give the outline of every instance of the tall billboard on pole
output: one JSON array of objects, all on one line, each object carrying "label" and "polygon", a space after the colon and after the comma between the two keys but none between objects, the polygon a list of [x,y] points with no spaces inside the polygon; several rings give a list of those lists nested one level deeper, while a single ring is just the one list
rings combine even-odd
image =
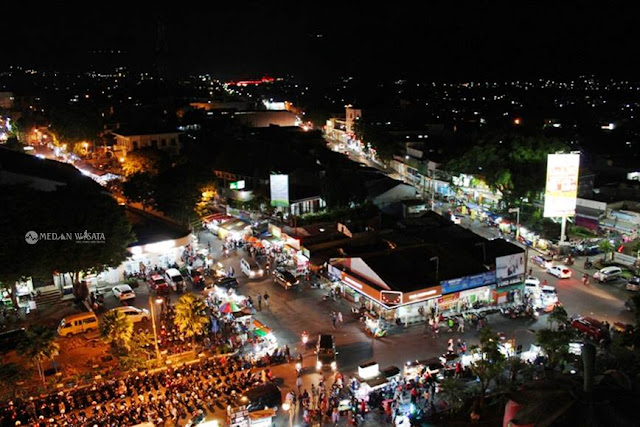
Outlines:
[{"label": "tall billboard on pole", "polygon": [[270,175],[270,184],[271,206],[280,207],[289,207],[289,190],[288,175],[279,174],[277,175]]},{"label": "tall billboard on pole", "polygon": [[544,217],[564,217],[573,216],[575,213],[578,185],[578,179],[580,158],[580,154],[549,154],[548,158],[544,210]]}]

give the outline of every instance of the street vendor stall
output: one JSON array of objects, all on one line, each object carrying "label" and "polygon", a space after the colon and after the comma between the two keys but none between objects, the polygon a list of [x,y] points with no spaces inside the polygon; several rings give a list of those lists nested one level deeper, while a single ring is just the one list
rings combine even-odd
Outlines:
[{"label": "street vendor stall", "polygon": [[386,335],[386,329],[383,325],[383,320],[365,310],[363,313],[366,331],[374,337],[381,337]]},{"label": "street vendor stall", "polygon": [[253,336],[252,352],[255,357],[259,358],[269,354],[273,354],[278,347],[277,341],[270,328],[263,324],[255,318],[250,325],[250,332]]}]

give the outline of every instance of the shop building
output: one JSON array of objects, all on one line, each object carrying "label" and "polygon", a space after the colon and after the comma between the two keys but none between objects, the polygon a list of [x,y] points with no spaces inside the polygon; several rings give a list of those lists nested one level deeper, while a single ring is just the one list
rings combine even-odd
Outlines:
[{"label": "shop building", "polygon": [[432,212],[421,218],[405,221],[399,229],[379,234],[377,243],[368,245],[348,244],[334,250],[337,255],[330,258],[327,269],[332,285],[340,295],[357,306],[362,306],[375,317],[391,321],[398,319],[404,323],[422,322],[425,315],[436,312],[459,313],[481,305],[491,305],[522,301],[525,269],[526,261],[523,249],[504,240],[498,239],[489,241]]},{"label": "shop building", "polygon": [[[116,268],[110,268],[97,274],[84,275],[81,279],[87,282],[90,290],[99,289],[102,284],[114,285],[123,281],[125,274],[145,273],[156,267],[165,269],[174,264],[183,265],[182,255],[188,245],[192,243],[193,236],[190,231],[173,222],[133,208],[127,207],[125,212],[127,219],[131,224],[133,232],[137,240],[129,245],[127,249],[130,255],[123,263]],[[72,294],[73,281],[69,274],[55,272],[54,277],[54,286],[65,294]]]}]

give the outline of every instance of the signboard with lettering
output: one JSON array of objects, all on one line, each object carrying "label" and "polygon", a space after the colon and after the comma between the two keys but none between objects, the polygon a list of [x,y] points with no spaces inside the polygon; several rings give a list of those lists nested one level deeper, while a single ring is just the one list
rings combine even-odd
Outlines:
[{"label": "signboard with lettering", "polygon": [[544,210],[543,217],[552,217],[573,216],[575,212],[577,196],[580,159],[580,154],[549,154],[548,158]]},{"label": "signboard with lettering", "polygon": [[245,180],[238,180],[240,181],[231,182],[229,185],[230,189],[237,190],[241,190],[245,188]]},{"label": "signboard with lettering", "polygon": [[484,273],[441,282],[442,288],[442,294],[448,294],[489,285],[496,283],[496,271],[490,271]]},{"label": "signboard with lettering", "polygon": [[409,293],[403,294],[403,303],[406,304],[414,303],[434,298],[441,296],[442,292],[441,286],[436,286]]},{"label": "signboard with lettering", "polygon": [[380,300],[384,305],[389,306],[394,306],[398,305],[402,303],[403,297],[402,299],[403,294],[402,292],[394,291],[380,291]]}]

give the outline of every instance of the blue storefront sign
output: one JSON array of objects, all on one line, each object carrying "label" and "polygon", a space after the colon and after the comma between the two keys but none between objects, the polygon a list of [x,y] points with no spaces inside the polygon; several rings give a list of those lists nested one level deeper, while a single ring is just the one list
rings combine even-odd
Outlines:
[{"label": "blue storefront sign", "polygon": [[442,294],[444,295],[494,284],[496,283],[496,275],[495,271],[490,271],[484,273],[441,282],[442,288]]}]

